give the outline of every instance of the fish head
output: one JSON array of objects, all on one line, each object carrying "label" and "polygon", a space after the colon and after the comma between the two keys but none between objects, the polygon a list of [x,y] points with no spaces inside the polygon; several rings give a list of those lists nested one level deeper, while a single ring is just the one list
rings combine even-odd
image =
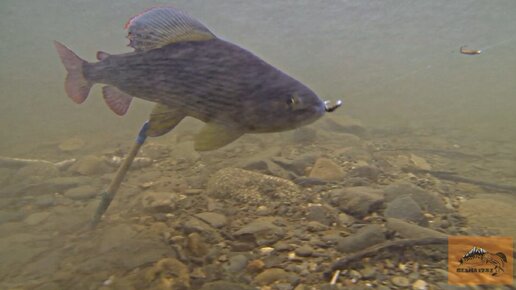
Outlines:
[{"label": "fish head", "polygon": [[267,92],[266,97],[260,99],[267,100],[265,104],[260,104],[258,110],[253,112],[261,119],[257,122],[251,122],[255,125],[255,132],[277,132],[294,129],[311,123],[323,116],[326,111],[324,102],[310,89],[300,84],[301,85],[285,89],[280,89],[276,88],[276,90]]}]

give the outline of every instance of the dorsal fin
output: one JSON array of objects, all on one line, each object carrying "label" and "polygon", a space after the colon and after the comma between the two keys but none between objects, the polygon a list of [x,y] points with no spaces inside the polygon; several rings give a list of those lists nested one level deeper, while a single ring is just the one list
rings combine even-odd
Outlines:
[{"label": "dorsal fin", "polygon": [[160,7],[148,10],[132,18],[126,23],[125,28],[129,30],[127,38],[130,40],[129,46],[133,47],[136,51],[144,51],[161,47],[173,43],[185,41],[201,41],[216,38],[203,24],[179,10],[169,7]]}]

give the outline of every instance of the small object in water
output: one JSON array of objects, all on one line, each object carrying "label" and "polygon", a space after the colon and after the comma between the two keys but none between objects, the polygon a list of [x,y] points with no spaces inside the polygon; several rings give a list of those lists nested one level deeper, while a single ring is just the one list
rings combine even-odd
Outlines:
[{"label": "small object in water", "polygon": [[467,46],[461,46],[460,48],[460,52],[461,54],[472,55],[476,55],[482,53],[482,50],[478,50],[468,49],[464,48]]},{"label": "small object in water", "polygon": [[97,54],[98,63],[86,62],[59,42],[55,42],[56,49],[68,73],[65,83],[65,91],[74,102],[81,103],[85,101],[92,86],[97,83],[107,84],[103,88],[103,96],[110,109],[118,115],[125,115],[134,96],[157,104],[150,116],[147,136],[156,137],[169,132],[187,115],[205,122],[206,126],[196,135],[194,145],[197,151],[213,150],[225,146],[247,133],[270,133],[294,129],[311,123],[323,116],[325,112],[333,112],[341,103],[331,106],[325,103],[309,88],[241,47],[219,38],[197,20],[178,10],[170,7],[160,7],[151,9],[130,19],[127,23],[129,46],[134,48],[134,52],[116,55],[101,52]]},{"label": "small object in water", "polygon": [[[142,168],[150,166],[153,162],[153,160],[149,158],[145,157],[135,157],[133,161],[131,167],[131,168],[136,169]],[[115,167],[117,167],[121,165],[123,161],[123,158],[118,156],[113,156],[109,157],[105,157],[104,160],[108,165]]]}]

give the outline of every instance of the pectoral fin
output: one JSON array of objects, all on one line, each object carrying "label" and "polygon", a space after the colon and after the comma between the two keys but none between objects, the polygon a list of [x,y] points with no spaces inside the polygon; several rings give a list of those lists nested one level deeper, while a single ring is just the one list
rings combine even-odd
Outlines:
[{"label": "pectoral fin", "polygon": [[207,123],[195,137],[195,142],[194,146],[196,151],[205,151],[214,150],[222,147],[234,141],[244,134],[242,131],[232,128],[227,127],[219,124],[211,123]]},{"label": "pectoral fin", "polygon": [[157,104],[154,108],[150,116],[149,127],[146,134],[151,137],[155,137],[163,135],[167,133],[173,129],[186,115],[177,109],[166,106],[161,104]]}]

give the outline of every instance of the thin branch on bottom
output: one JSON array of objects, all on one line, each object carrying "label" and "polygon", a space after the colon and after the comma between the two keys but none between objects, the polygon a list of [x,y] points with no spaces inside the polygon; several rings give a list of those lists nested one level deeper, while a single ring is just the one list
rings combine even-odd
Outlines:
[{"label": "thin branch on bottom", "polygon": [[349,255],[339,260],[332,265],[330,270],[324,273],[324,275],[327,279],[331,278],[333,272],[339,270],[343,270],[350,264],[355,261],[368,256],[372,256],[382,250],[400,248],[405,248],[414,246],[429,245],[438,245],[447,244],[449,238],[445,237],[440,237],[438,238],[432,238],[410,239],[404,239],[386,242],[379,244],[373,246]]}]

